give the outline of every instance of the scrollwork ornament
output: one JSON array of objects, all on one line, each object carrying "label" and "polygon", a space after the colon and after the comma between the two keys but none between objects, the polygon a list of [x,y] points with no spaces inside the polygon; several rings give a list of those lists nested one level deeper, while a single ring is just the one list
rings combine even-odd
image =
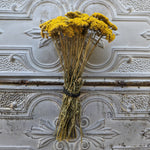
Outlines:
[{"label": "scrollwork ornament", "polygon": [[59,143],[59,141],[55,141],[55,143],[53,145],[54,149],[57,150],[69,150],[69,148],[68,143],[64,141],[60,141]]},{"label": "scrollwork ornament", "polygon": [[85,116],[81,118],[81,124],[82,128],[84,128],[88,127],[90,122],[88,117],[85,117]]},{"label": "scrollwork ornament", "polygon": [[86,139],[84,139],[80,144],[80,146],[81,150],[88,150],[90,147],[90,142]]}]

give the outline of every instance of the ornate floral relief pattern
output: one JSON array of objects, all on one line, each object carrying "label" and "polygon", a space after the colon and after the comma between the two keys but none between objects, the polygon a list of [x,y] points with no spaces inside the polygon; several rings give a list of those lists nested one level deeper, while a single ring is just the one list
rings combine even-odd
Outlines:
[{"label": "ornate floral relief pattern", "polygon": [[131,62],[130,63],[128,62],[124,62],[115,70],[112,72],[150,72],[150,59],[148,58],[142,58],[138,57],[136,58],[132,58]]},{"label": "ornate floral relief pattern", "polygon": [[48,93],[43,91],[43,87],[42,90],[42,95],[40,89],[38,93],[32,91],[32,90],[27,92],[25,87],[25,90],[19,90],[19,92],[16,88],[17,91],[10,91],[12,90],[5,91],[1,91],[0,96],[0,119],[5,118],[15,118],[22,119],[27,118],[31,119],[33,116],[32,117],[32,112],[37,103],[47,100],[55,102],[59,107],[61,104],[61,98],[60,100],[61,95],[60,93],[56,93],[56,94],[52,92]]},{"label": "ornate floral relief pattern", "polygon": [[10,108],[17,109],[17,108],[21,103],[27,99],[28,95],[30,95],[30,93],[26,93],[12,92],[1,92],[0,95],[0,107],[3,108]]},{"label": "ornate floral relief pattern", "polygon": [[[0,67],[0,71],[3,73],[11,72],[12,73],[20,73],[24,74],[24,72],[28,73],[39,72],[44,72],[57,71],[60,69],[60,65],[59,60],[58,58],[55,62],[47,64],[39,62],[34,56],[32,51],[32,47],[28,47],[22,46],[24,47],[19,47],[15,45],[16,46],[8,46],[0,47],[0,51],[2,51],[0,55],[0,60],[1,62]],[[44,45],[42,44],[43,47],[45,44],[44,42]],[[20,52],[17,51],[19,50]],[[3,54],[4,53],[6,54]]]},{"label": "ornate floral relief pattern", "polygon": [[25,35],[26,34],[34,39],[42,38],[41,37],[40,33],[41,31],[39,27],[33,27],[32,29],[25,31]]},{"label": "ornate floral relief pattern", "polygon": [[98,120],[98,121],[90,125],[85,125],[85,128],[83,128],[83,134],[84,140],[85,138],[88,142],[89,140],[89,144],[93,144],[95,147],[104,148],[104,141],[107,139],[111,139],[116,136],[119,135],[118,131],[112,129],[107,127],[105,127],[105,120]]},{"label": "ornate floral relief pattern", "polygon": [[[148,0],[142,0],[142,2],[139,0],[118,0],[114,1],[110,0],[104,1],[93,1],[89,2],[86,0],[80,2],[79,0],[72,1],[68,0],[59,0],[55,1],[49,0],[50,1],[44,0],[2,0],[0,2],[0,11],[4,13],[0,14],[0,18],[13,19],[32,19],[32,13],[35,11],[31,11],[35,8],[41,4],[46,3],[51,3],[57,6],[62,14],[63,14],[69,11],[79,10],[83,11],[84,9],[84,3],[89,5],[96,4],[104,4],[108,7],[110,7],[114,10],[112,11],[117,11],[116,14],[120,11],[122,11],[126,14],[133,12],[131,11],[138,12],[145,12],[150,11],[150,1]],[[124,20],[124,18],[116,16],[115,17],[114,15],[115,19]],[[139,17],[138,20],[142,20],[143,22],[143,17]],[[149,19],[146,19],[144,18],[145,21],[149,22]],[[12,12],[11,16],[9,13],[7,13],[11,11]],[[127,16],[125,19],[129,19]],[[145,15],[147,15],[146,12]],[[81,6],[80,8],[78,7]],[[82,4],[83,2],[83,6]]]},{"label": "ornate floral relief pattern", "polygon": [[0,63],[1,61],[0,66],[0,71],[3,72],[9,72],[7,71],[12,72],[19,72],[30,71],[22,64],[18,62],[20,61],[16,60],[11,62],[11,61],[9,56],[0,56]]},{"label": "ornate floral relief pattern", "polygon": [[40,28],[36,27],[33,28],[27,31],[25,31],[25,34],[29,36],[34,39],[40,39],[39,48],[46,46],[52,42],[52,40],[49,36],[47,40],[47,38],[41,38],[40,32],[41,32]]},{"label": "ornate floral relief pattern", "polygon": [[[67,3],[68,2],[62,3],[60,1],[46,0],[41,0],[43,1],[39,0],[1,0],[0,3],[0,12],[3,12],[1,13],[0,14],[0,18],[5,18],[6,20],[9,19],[32,19],[32,14],[34,9],[41,4],[46,3],[51,3],[57,6],[61,13],[64,13],[65,9],[65,5],[67,10],[68,5],[67,7],[66,5]],[[10,13],[11,11],[11,15]]]},{"label": "ornate floral relief pattern", "polygon": [[120,94],[119,97],[120,95],[120,100],[122,105],[125,107],[123,108],[127,110],[126,111],[130,112],[135,111],[148,111],[148,110],[150,107],[150,96],[148,95],[134,95]]},{"label": "ornate floral relief pattern", "polygon": [[126,7],[132,7],[135,12],[139,12],[150,11],[150,0],[145,0],[147,1],[143,0],[119,0],[123,6],[124,5]]},{"label": "ornate floral relief pattern", "polygon": [[1,0],[0,3],[0,10],[10,10],[14,9],[14,7],[17,9],[21,7],[25,4],[27,0]]},{"label": "ornate floral relief pattern", "polygon": [[148,140],[150,139],[150,128],[148,128],[146,129],[141,131],[141,136]]},{"label": "ornate floral relief pattern", "polygon": [[[60,142],[56,141],[55,136],[55,124],[50,121],[41,120],[40,123],[39,127],[32,127],[31,130],[27,130],[25,133],[27,136],[32,138],[33,139],[38,139],[38,148],[40,148],[50,145],[48,144],[53,144],[54,149],[58,149],[58,147],[62,147],[62,150],[67,149],[69,150],[71,146],[75,147],[73,148],[74,150],[78,147],[79,147],[85,150],[89,148],[91,145],[91,144],[95,147],[99,147],[100,149],[104,147],[104,141],[107,139],[111,139],[116,136],[119,135],[118,131],[112,129],[107,127],[105,127],[105,122],[104,120],[100,120],[90,125],[90,120],[89,122],[88,118],[84,117],[84,119],[82,119],[83,138],[83,140],[82,145],[80,142],[79,134],[76,140],[75,139],[74,144],[70,141],[71,142],[66,142],[64,141]],[[77,128],[77,132],[79,129],[80,128]]]},{"label": "ornate floral relief pattern", "polygon": [[140,35],[142,36],[142,37],[148,40],[150,40],[150,30],[146,31]]},{"label": "ornate floral relief pattern", "polygon": [[46,146],[52,142],[56,141],[55,140],[55,126],[52,122],[43,120],[40,120],[40,124],[39,127],[34,127],[34,126],[30,129],[32,130],[27,130],[25,134],[29,137],[31,137],[33,139],[38,139],[38,148],[41,148]]}]

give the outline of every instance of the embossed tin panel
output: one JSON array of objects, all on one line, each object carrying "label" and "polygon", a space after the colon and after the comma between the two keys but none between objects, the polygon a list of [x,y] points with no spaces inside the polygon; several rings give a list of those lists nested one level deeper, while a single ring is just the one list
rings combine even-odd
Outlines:
[{"label": "embossed tin panel", "polygon": [[[35,150],[39,149],[44,150],[135,150],[150,150],[150,79],[150,13],[150,0],[54,0],[1,0],[0,3],[0,150]],[[41,39],[39,23],[51,19],[59,15],[63,15],[67,12],[76,10],[90,14],[94,12],[99,12],[105,15],[114,23],[118,26],[118,31],[116,31],[116,40],[110,44],[105,41],[101,41],[89,61],[85,69],[83,77],[86,81],[81,91],[82,118],[83,140],[81,144],[79,128],[77,125],[77,131],[78,135],[77,139],[70,141],[64,141],[60,142],[55,140],[55,132],[56,124],[62,102],[62,90],[63,80],[58,57],[51,39]]]}]

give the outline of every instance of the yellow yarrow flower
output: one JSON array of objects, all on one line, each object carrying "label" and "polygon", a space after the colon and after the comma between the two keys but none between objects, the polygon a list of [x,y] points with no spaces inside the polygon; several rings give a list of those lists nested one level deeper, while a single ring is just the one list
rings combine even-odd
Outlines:
[{"label": "yellow yarrow flower", "polygon": [[88,30],[90,30],[94,31],[96,35],[101,36],[105,36],[107,41],[109,42],[113,41],[115,37],[115,36],[112,31],[113,30],[117,30],[117,26],[110,22],[109,19],[102,14],[100,13],[93,13],[92,16],[87,15],[89,14],[82,13],[78,11],[74,11],[76,12],[69,12],[63,17],[64,16],[60,16],[45,22],[40,25],[41,31],[41,36],[43,37],[47,37],[47,34],[53,38],[55,39],[59,37],[60,33],[61,33],[65,36],[72,37],[76,35],[83,35],[87,34]]},{"label": "yellow yarrow flower", "polygon": [[104,22],[110,27],[113,29],[111,30],[117,30],[117,26],[110,22],[108,18],[102,14],[100,13],[95,13],[91,15],[99,20],[102,20]]},{"label": "yellow yarrow flower", "polygon": [[79,27],[86,27],[90,24],[89,23],[85,21],[81,18],[73,18],[75,19],[70,19],[69,23],[74,26]]},{"label": "yellow yarrow flower", "polygon": [[73,12],[69,12],[66,14],[64,15],[67,17],[71,19],[73,19],[77,17],[79,17],[83,14],[81,12],[77,11]]},{"label": "yellow yarrow flower", "polygon": [[88,21],[89,21],[90,25],[90,29],[95,31],[99,30],[100,31],[104,30],[105,28],[109,28],[107,27],[109,26],[102,21],[95,19],[97,18],[91,17],[90,17]]},{"label": "yellow yarrow flower", "polygon": [[93,13],[92,16],[100,20],[108,21],[109,19],[107,17],[100,13]]},{"label": "yellow yarrow flower", "polygon": [[73,30],[72,26],[69,26],[63,30],[62,31],[63,35],[66,36],[70,37],[70,38],[74,36],[75,35],[74,28]]}]

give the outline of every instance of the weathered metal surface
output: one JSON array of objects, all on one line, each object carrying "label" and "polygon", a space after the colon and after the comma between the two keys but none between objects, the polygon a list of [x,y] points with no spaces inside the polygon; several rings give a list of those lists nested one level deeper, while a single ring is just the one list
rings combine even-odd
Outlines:
[{"label": "weathered metal surface", "polygon": [[[150,0],[54,0],[2,0],[0,3],[0,150],[37,150],[38,148],[42,150],[136,150],[150,150],[150,78],[150,49],[149,45],[150,35],[150,20],[149,16],[150,12]],[[70,10],[72,11],[77,10],[91,14],[94,12],[100,12],[107,16],[114,23],[118,26],[115,41],[108,45],[106,41],[101,42],[91,57],[85,69],[83,77],[85,81],[84,85],[81,91],[82,116],[83,140],[81,144],[79,132],[76,140],[59,142],[55,140],[55,128],[62,101],[63,77],[58,58],[51,39],[42,39],[40,35],[39,23],[55,17],[59,15],[63,15]]]}]

